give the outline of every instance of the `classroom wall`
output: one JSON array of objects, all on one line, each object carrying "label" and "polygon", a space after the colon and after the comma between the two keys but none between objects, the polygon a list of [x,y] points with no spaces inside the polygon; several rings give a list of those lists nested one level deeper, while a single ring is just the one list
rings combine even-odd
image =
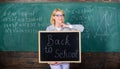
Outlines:
[{"label": "classroom wall", "polygon": [[[39,64],[38,61],[38,53],[36,52],[24,52],[8,51],[1,51],[0,54],[0,69],[50,69],[48,64]],[[82,63],[73,64],[72,62],[71,66],[71,69],[120,69],[120,53],[118,52],[86,52],[82,53]],[[69,0],[71,1],[67,0],[59,0],[56,2],[67,2],[65,1],[69,2],[67,1],[72,2],[120,2],[120,0]],[[39,0],[1,0],[0,2],[39,2],[37,1],[42,2],[48,2],[57,1],[55,0],[43,0],[45,1]]]}]

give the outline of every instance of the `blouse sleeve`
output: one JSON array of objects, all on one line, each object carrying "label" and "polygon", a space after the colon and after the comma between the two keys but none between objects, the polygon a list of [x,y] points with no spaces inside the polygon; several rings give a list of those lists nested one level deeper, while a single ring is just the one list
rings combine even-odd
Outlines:
[{"label": "blouse sleeve", "polygon": [[77,25],[70,25],[70,28],[74,30],[80,30],[80,32],[83,32],[84,30],[84,26],[79,24]]}]

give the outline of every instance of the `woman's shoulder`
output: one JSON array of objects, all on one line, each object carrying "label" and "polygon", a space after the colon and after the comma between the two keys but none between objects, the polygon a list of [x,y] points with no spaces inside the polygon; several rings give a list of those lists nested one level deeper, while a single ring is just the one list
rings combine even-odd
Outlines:
[{"label": "woman's shoulder", "polygon": [[49,26],[46,27],[48,28],[54,28],[54,26],[53,25],[49,25]]},{"label": "woman's shoulder", "polygon": [[47,26],[46,30],[50,30],[55,28],[54,27],[53,25],[48,25],[50,26]]},{"label": "woman's shoulder", "polygon": [[49,25],[48,27],[53,27],[53,25]]}]

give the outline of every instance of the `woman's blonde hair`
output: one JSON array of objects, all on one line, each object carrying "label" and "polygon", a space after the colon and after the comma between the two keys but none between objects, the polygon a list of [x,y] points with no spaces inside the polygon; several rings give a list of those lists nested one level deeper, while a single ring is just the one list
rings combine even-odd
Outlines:
[{"label": "woman's blonde hair", "polygon": [[[52,25],[55,25],[55,20],[53,18],[55,15],[57,11],[63,12],[62,13],[64,16],[64,11],[58,8],[56,10],[55,8],[53,12],[52,12],[50,21]],[[63,20],[64,22],[64,19]]]}]

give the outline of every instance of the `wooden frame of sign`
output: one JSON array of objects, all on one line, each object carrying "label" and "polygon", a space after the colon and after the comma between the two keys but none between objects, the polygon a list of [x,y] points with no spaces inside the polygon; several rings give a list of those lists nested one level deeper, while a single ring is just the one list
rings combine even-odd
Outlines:
[{"label": "wooden frame of sign", "polygon": [[80,31],[39,31],[38,34],[38,62],[41,63],[57,62],[62,62],[77,63],[81,63],[81,35]]}]

